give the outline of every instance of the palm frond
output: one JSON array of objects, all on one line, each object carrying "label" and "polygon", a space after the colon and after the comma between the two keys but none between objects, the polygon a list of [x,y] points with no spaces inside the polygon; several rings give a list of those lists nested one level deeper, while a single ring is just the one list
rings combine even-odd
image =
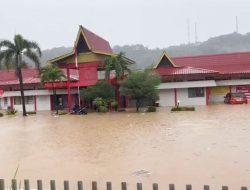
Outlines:
[{"label": "palm frond", "polygon": [[25,47],[27,47],[27,49],[33,49],[38,53],[39,57],[41,57],[41,53],[42,55],[41,50],[37,42],[33,41],[30,41],[26,39],[24,39]]},{"label": "palm frond", "polygon": [[40,60],[37,54],[36,53],[31,51],[32,50],[28,50],[24,52],[24,55],[29,59],[35,63],[37,69],[40,69],[40,64],[41,66]]},{"label": "palm frond", "polygon": [[14,42],[18,53],[19,53],[25,48],[24,39],[22,36],[23,35],[18,34],[14,36]]},{"label": "palm frond", "polygon": [[7,40],[4,40],[0,42],[0,49],[3,48],[11,49],[16,50],[15,46],[11,41]]},{"label": "palm frond", "polygon": [[12,64],[13,64],[14,57],[15,53],[13,50],[14,49],[7,49],[0,52],[0,64],[4,66],[6,69],[10,69]]}]

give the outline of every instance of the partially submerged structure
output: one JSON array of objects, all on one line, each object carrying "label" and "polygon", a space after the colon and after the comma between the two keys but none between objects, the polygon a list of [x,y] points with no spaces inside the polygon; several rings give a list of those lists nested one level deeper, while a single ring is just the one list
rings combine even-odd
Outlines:
[{"label": "partially submerged structure", "polygon": [[176,106],[178,101],[179,101],[181,105],[207,105],[217,103],[222,103],[224,100],[224,96],[229,92],[244,92],[250,99],[250,52],[210,55],[198,56],[182,57],[170,58],[166,52],[164,52],[158,63],[154,67],[155,71],[161,76],[162,82],[159,87],[160,95],[159,106]]},{"label": "partially submerged structure", "polygon": [[[62,69],[65,75],[65,80],[54,84],[54,86],[57,90],[57,101],[61,108],[70,111],[74,104],[78,104],[79,89],[83,89],[96,84],[98,80],[105,80],[105,59],[114,55],[110,46],[109,42],[85,28],[80,26],[72,52],[60,56],[48,61],[48,64],[53,64]],[[52,97],[52,84],[50,83],[41,84],[38,71],[34,69],[23,69],[23,74],[25,90],[25,100],[27,111],[34,111],[51,110],[55,109],[55,103]],[[21,100],[19,88],[19,83],[13,71],[0,71],[0,108],[5,109],[8,107],[14,107],[21,111]],[[110,81],[116,89],[116,97],[120,107],[126,107],[128,100],[119,94],[119,85],[115,79]],[[130,64],[136,63],[135,62],[125,57],[123,58]]]}]

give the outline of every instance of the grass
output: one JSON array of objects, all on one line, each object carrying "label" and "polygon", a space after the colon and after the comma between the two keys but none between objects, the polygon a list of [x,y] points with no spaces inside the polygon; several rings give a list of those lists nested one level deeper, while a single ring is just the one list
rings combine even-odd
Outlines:
[{"label": "grass", "polygon": [[195,107],[182,107],[178,106],[180,107],[172,107],[171,110],[172,112],[179,111],[195,111]]}]

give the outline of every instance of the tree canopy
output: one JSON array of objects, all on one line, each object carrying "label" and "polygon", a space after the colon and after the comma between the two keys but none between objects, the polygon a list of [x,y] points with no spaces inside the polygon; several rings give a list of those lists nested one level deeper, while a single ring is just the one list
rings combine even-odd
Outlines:
[{"label": "tree canopy", "polygon": [[128,66],[128,64],[124,59],[124,53],[121,52],[117,55],[113,55],[105,59],[105,76],[106,80],[108,80],[110,76],[110,72],[114,70],[117,79],[121,79],[124,75],[126,71],[129,72],[130,72],[130,70]]},{"label": "tree canopy", "polygon": [[23,116],[27,115],[26,111],[24,95],[24,90],[22,73],[22,69],[23,67],[27,67],[28,63],[27,64],[26,60],[30,60],[39,70],[40,66],[40,62],[41,52],[39,45],[36,42],[25,39],[19,34],[18,34],[14,36],[14,40],[13,44],[12,42],[8,40],[4,40],[0,42],[0,65],[6,69],[15,69],[17,76],[19,80],[21,96],[23,112]]},{"label": "tree canopy", "polygon": [[95,86],[92,86],[85,89],[82,89],[80,95],[81,93],[81,98],[87,101],[89,101],[93,100],[98,97],[102,98],[106,101],[108,102],[114,99],[115,97],[115,91],[112,85],[111,85],[105,81],[98,81]]},{"label": "tree canopy", "polygon": [[160,83],[160,77],[157,75],[148,70],[141,72],[137,72],[130,74],[128,78],[121,86],[120,90],[121,94],[129,97],[132,99],[136,100],[136,106],[138,112],[139,108],[142,104],[143,100],[148,100],[153,102],[154,101],[158,99],[158,92],[157,87]]}]

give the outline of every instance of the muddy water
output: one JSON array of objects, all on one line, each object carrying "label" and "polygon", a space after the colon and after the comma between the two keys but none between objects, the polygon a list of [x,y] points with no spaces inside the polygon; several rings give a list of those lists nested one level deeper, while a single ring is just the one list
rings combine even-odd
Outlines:
[{"label": "muddy water", "polygon": [[19,169],[17,175],[18,180],[28,178],[32,180],[41,179],[47,180],[56,178],[61,184],[63,179],[68,179],[74,182],[80,179],[89,187],[91,180],[97,180],[103,189],[106,181],[111,180],[115,187],[120,187],[120,181],[128,181],[130,189],[135,189],[135,182],[143,182],[146,189],[150,189],[153,182],[158,182],[161,188],[167,188],[168,183],[177,183],[177,188],[189,183],[201,188],[205,184],[209,184],[214,188],[226,184],[233,188],[237,188],[242,185],[250,185],[250,106],[242,105],[231,106],[225,105],[220,106],[198,107],[196,112],[170,113],[169,109],[162,109],[156,113],[129,113],[91,114],[84,116],[76,116],[68,115],[55,117],[46,112],[24,118],[20,116],[0,118],[0,178],[8,179],[12,178],[18,165]]}]

